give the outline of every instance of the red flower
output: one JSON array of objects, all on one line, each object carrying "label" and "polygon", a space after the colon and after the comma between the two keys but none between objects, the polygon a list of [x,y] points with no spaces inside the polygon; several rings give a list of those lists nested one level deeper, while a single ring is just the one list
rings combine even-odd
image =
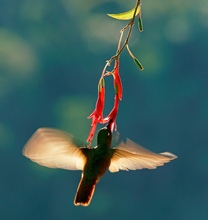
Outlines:
[{"label": "red flower", "polygon": [[98,96],[96,104],[95,109],[88,118],[92,118],[91,129],[88,136],[87,141],[87,142],[91,143],[96,129],[97,123],[101,123],[103,124],[109,122],[108,126],[109,126],[112,132],[117,129],[116,128],[116,119],[118,111],[119,104],[119,100],[123,99],[122,98],[122,86],[121,79],[119,73],[119,61],[117,58],[114,65],[114,69],[111,73],[114,79],[115,98],[114,99],[114,106],[110,113],[109,112],[108,116],[103,119],[103,113],[105,98],[105,92],[104,79],[102,76],[101,78],[98,85]]},{"label": "red flower", "polygon": [[103,119],[103,123],[107,123],[107,122],[111,121],[110,126],[111,131],[112,133],[115,129],[116,131],[116,119],[118,111],[119,105],[119,98],[118,94],[116,94],[114,100],[114,106],[112,110],[107,117]]},{"label": "red flower", "polygon": [[97,123],[102,123],[103,117],[103,113],[105,97],[105,91],[104,78],[102,78],[99,83],[98,88],[98,96],[96,104],[95,109],[88,118],[92,118],[92,122],[91,125],[92,127],[88,136],[87,141],[91,143],[95,132]]},{"label": "red flower", "polygon": [[114,106],[113,108],[107,117],[103,119],[103,123],[105,123],[109,122],[109,125],[112,133],[115,129],[116,131],[116,119],[118,111],[119,105],[119,100],[123,99],[122,98],[122,85],[120,76],[119,71],[119,60],[117,59],[116,58],[114,68],[114,72],[112,74],[114,78],[114,87],[115,91]]},{"label": "red flower", "polygon": [[123,92],[121,80],[119,72],[119,60],[117,59],[116,58],[115,63],[114,69],[115,69],[113,73],[114,81],[114,88],[117,95],[118,93],[118,97],[121,101],[122,99],[122,92]]}]

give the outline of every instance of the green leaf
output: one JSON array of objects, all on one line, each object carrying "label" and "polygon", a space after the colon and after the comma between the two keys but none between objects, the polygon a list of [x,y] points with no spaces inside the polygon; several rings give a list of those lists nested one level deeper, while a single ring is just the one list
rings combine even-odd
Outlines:
[{"label": "green leaf", "polygon": [[144,68],[141,63],[137,58],[134,58],[134,61],[139,68],[140,70],[144,70]]},{"label": "green leaf", "polygon": [[[134,8],[128,11],[122,13],[116,14],[106,14],[109,16],[115,19],[122,20],[128,20],[132,19],[135,11],[135,6]],[[135,16],[138,15],[138,14],[139,13],[141,9],[140,5],[137,9]]]}]

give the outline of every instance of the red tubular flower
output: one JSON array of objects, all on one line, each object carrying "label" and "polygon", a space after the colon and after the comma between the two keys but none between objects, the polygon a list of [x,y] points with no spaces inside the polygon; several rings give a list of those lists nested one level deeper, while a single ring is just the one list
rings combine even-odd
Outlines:
[{"label": "red tubular flower", "polygon": [[107,122],[111,121],[110,126],[111,131],[112,133],[115,129],[116,131],[116,119],[118,111],[119,105],[119,96],[120,95],[116,94],[114,100],[114,106],[112,110],[107,117],[103,119],[103,123],[107,123]]},{"label": "red tubular flower", "polygon": [[91,129],[87,139],[88,140],[86,141],[91,143],[96,129],[97,123],[102,122],[103,118],[103,113],[105,98],[105,91],[104,78],[102,78],[99,83],[98,88],[98,96],[96,104],[95,109],[88,118],[92,118]]},{"label": "red tubular flower", "polygon": [[108,126],[110,127],[111,131],[116,130],[116,119],[118,111],[119,104],[119,100],[123,99],[122,98],[122,86],[121,79],[119,73],[119,61],[117,58],[115,61],[114,67],[114,71],[111,72],[112,75],[114,79],[115,98],[114,99],[114,106],[108,116],[103,119],[103,113],[105,98],[105,91],[104,78],[102,77],[99,82],[98,87],[98,96],[96,104],[95,109],[88,118],[92,118],[91,129],[88,136],[87,141],[87,142],[91,143],[96,129],[97,123],[101,123],[103,124],[109,122]]},{"label": "red tubular flower", "polygon": [[88,136],[87,141],[89,143],[88,147],[90,148],[91,143],[93,139],[97,124],[97,122],[96,122],[92,123],[91,127],[92,125],[90,132]]},{"label": "red tubular flower", "polygon": [[114,80],[114,88],[117,95],[118,93],[118,97],[121,101],[122,99],[122,92],[123,92],[121,80],[119,72],[119,61],[117,58],[115,61],[115,67],[114,65],[115,70],[113,74]]}]

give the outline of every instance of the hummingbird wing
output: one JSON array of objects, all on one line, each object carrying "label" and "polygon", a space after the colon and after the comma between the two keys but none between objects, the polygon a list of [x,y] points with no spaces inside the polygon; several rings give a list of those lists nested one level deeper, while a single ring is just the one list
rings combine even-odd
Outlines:
[{"label": "hummingbird wing", "polygon": [[86,161],[85,152],[88,150],[85,142],[83,142],[75,138],[70,134],[60,130],[47,128],[39,128],[33,135],[26,144],[23,149],[23,155],[27,157],[33,161],[43,166],[51,168],[59,168],[71,170],[83,170]]},{"label": "hummingbird wing", "polygon": [[132,170],[141,169],[145,168],[150,169],[154,169],[158,166],[161,166],[171,161],[172,160],[178,158],[174,154],[167,152],[162,153],[158,154],[151,151],[135,143],[129,139],[128,138],[125,144],[123,141],[117,146],[118,147],[112,148],[113,154],[109,168],[110,172],[117,172],[120,170],[127,170],[125,171]]}]

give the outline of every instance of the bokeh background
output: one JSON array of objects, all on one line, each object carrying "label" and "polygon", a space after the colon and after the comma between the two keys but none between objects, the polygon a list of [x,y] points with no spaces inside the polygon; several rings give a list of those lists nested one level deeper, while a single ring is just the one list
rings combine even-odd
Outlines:
[{"label": "bokeh background", "polygon": [[[140,72],[126,51],[122,53],[120,69],[124,92],[117,120],[118,130],[125,136],[156,152],[170,151],[178,155],[178,159],[155,170],[146,170],[114,173],[107,172],[98,184],[91,205],[86,208],[73,206],[73,200],[81,173],[77,171],[55,170],[42,167],[22,156],[22,148],[34,131],[40,127],[53,127],[62,129],[72,133],[81,139],[86,140],[90,127],[90,122],[87,118],[94,108],[97,95],[97,84],[106,60],[115,54],[120,29],[127,23],[123,21],[116,21],[106,16],[107,13],[117,13],[131,9],[136,1],[116,0],[105,0],[101,1],[89,0],[35,0],[0,0],[0,219],[11,220],[91,219],[139,219],[148,220],[155,219],[170,220],[174,219],[204,220],[208,219],[208,92],[207,86],[208,82],[207,66],[208,60],[208,0],[197,1],[179,0],[170,1],[162,0],[153,1],[149,0],[142,1],[144,32],[140,33],[135,25],[130,43],[131,50],[140,60],[146,69]],[[113,101],[112,78],[106,81],[107,87],[106,115],[112,107]]]}]

